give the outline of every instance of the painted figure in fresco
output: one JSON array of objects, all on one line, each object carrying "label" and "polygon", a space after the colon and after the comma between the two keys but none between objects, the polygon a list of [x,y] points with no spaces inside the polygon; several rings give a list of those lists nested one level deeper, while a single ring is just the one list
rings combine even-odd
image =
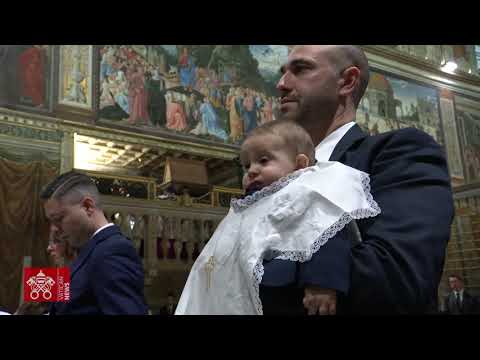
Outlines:
[{"label": "painted figure in fresco", "polygon": [[163,127],[166,123],[166,113],[167,107],[165,99],[160,76],[157,71],[153,70],[153,76],[146,77],[146,84],[148,95],[148,110],[151,122],[155,126],[159,126]]},{"label": "painted figure in fresco", "polygon": [[40,46],[34,46],[22,52],[19,57],[18,66],[18,76],[20,84],[20,96],[26,98],[30,99],[31,103],[36,106],[39,107],[43,106],[45,102],[45,73],[46,69],[45,64],[45,55],[43,47],[39,45]]},{"label": "painted figure in fresco", "polygon": [[202,121],[202,115],[200,111],[201,105],[202,107],[202,103],[201,101],[197,101],[196,108],[194,112],[194,117],[197,124],[195,128],[189,132],[190,134],[197,135],[208,135],[208,130],[205,125],[204,121]]},{"label": "painted figure in fresco", "polygon": [[111,46],[107,46],[103,51],[101,62],[101,68],[100,77],[101,81],[106,77],[108,77],[113,71],[113,66],[115,53],[115,49]]},{"label": "painted figure in fresco", "polygon": [[11,91],[12,88],[10,84],[11,79],[10,72],[6,70],[9,69],[9,58],[10,58],[9,54],[11,54],[13,49],[11,45],[0,45],[0,106],[4,106],[9,103]]},{"label": "painted figure in fresco", "polygon": [[474,162],[473,157],[474,157],[473,153],[472,148],[467,146],[464,151],[464,156],[465,166],[467,170],[467,175],[471,182],[471,180],[476,178],[476,172],[474,166]]},{"label": "painted figure in fresco", "polygon": [[204,103],[201,105],[200,110],[202,117],[202,121],[209,134],[217,137],[225,141],[228,139],[228,136],[224,129],[221,128],[219,122],[219,118],[208,98],[209,97],[204,97]]},{"label": "painted figure in fresco", "polygon": [[129,124],[137,124],[137,122],[143,120],[144,124],[147,124],[150,119],[147,109],[147,94],[145,90],[145,82],[143,68],[139,66],[134,67],[129,80],[129,97],[130,113]]},{"label": "painted figure in fresco", "polygon": [[243,135],[243,122],[241,116],[239,112],[237,99],[240,95],[240,90],[232,87],[229,92],[227,99],[227,110],[229,110],[230,134],[231,139],[234,143],[241,139]]},{"label": "painted figure in fresco", "polygon": [[121,82],[116,80],[116,79],[113,73],[108,77],[104,78],[104,82],[102,84],[100,102],[100,117],[113,120],[128,119],[129,117],[129,105],[127,83],[126,81]]},{"label": "painted figure in fresco", "polygon": [[264,102],[260,95],[260,93],[256,91],[252,91],[254,96],[254,100],[256,105],[257,111],[261,111],[259,110],[262,109],[264,105]]},{"label": "painted figure in fresco", "polygon": [[115,101],[111,91],[109,81],[107,77],[105,77],[102,82],[101,89],[100,103],[100,107],[103,108],[110,106],[114,106],[115,105]]},{"label": "painted figure in fresco", "polygon": [[131,46],[128,46],[125,51],[127,60],[129,62],[134,60],[137,56],[136,52],[135,52]]},{"label": "painted figure in fresco", "polygon": [[[232,58],[223,60],[213,66],[198,66],[208,62],[204,58],[199,65],[194,55],[195,47],[182,45],[177,58],[176,51],[169,56],[157,54],[146,46],[146,53],[137,49],[142,46],[120,45],[105,45],[101,51],[100,70],[100,118],[112,120],[124,120],[131,125],[143,124],[198,135],[212,135],[228,142],[238,143],[246,133],[262,123],[272,121],[279,118],[279,102],[268,94],[257,90],[253,80],[246,83],[242,86],[234,86],[241,65],[236,64],[239,59]],[[205,97],[209,98],[207,102],[203,102]]]},{"label": "painted figure in fresco", "polygon": [[181,86],[191,91],[194,86],[196,82],[195,75],[196,77],[196,68],[192,58],[188,53],[188,48],[184,47],[182,55],[180,57],[179,62],[180,80]]},{"label": "painted figure in fresco", "polygon": [[257,126],[257,109],[255,101],[250,89],[247,89],[245,93],[245,97],[243,101],[243,105],[244,109],[243,118],[245,123],[244,130],[246,135]]},{"label": "painted figure in fresco", "polygon": [[114,92],[115,100],[116,102],[123,111],[128,115],[130,114],[129,104],[128,97],[128,89],[126,80],[124,81],[116,81],[117,86],[116,87]]},{"label": "painted figure in fresco", "polygon": [[195,120],[196,102],[196,95],[192,92],[189,96],[185,95],[184,96],[184,100],[186,116],[188,125],[192,128],[194,127],[197,121]]},{"label": "painted figure in fresco", "polygon": [[465,149],[465,160],[468,172],[469,172],[470,177],[470,181],[478,179],[480,176],[480,158],[478,153],[475,148],[476,147],[470,146]]},{"label": "painted figure in fresco", "polygon": [[264,122],[268,122],[273,121],[273,114],[272,105],[272,98],[270,97],[266,97],[265,102],[265,104],[263,110],[264,118]]},{"label": "painted figure in fresco", "polygon": [[154,67],[152,73],[152,80],[160,82],[159,83],[159,89],[161,90],[165,90],[165,82],[164,78],[160,75],[160,71],[158,67]]},{"label": "painted figure in fresco", "polygon": [[210,101],[215,108],[219,108],[222,106],[221,101],[221,93],[219,89],[215,87],[215,85],[212,81],[212,86],[209,91],[210,99]]},{"label": "painted figure in fresco", "polygon": [[81,72],[81,55],[79,46],[72,46],[72,69],[70,74],[69,83],[68,93],[66,97],[66,100],[78,103],[85,104],[87,103],[86,88],[86,79],[85,75]]},{"label": "painted figure in fresco", "polygon": [[230,70],[228,66],[224,66],[223,69],[223,82],[227,84],[232,82],[232,76]]},{"label": "painted figure in fresco", "polygon": [[171,130],[181,131],[187,128],[187,123],[184,111],[182,105],[178,101],[176,97],[173,92],[167,91],[166,95],[167,117],[166,127]]}]

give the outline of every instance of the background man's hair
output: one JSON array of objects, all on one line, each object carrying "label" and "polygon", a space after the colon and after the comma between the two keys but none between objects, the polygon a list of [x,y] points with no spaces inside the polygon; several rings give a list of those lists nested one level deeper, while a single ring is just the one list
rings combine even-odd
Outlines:
[{"label": "background man's hair", "polygon": [[41,199],[46,200],[53,199],[58,200],[63,198],[68,194],[72,201],[80,201],[84,196],[89,195],[94,199],[97,207],[100,207],[100,195],[96,186],[92,179],[87,175],[75,171],[71,171],[61,175],[54,180],[43,189],[40,195]]},{"label": "background man's hair", "polygon": [[315,162],[315,147],[311,138],[311,137],[305,129],[294,121],[285,119],[268,122],[252,130],[245,139],[245,141],[255,136],[268,135],[275,135],[280,137],[284,142],[286,146],[294,152],[294,157],[300,154],[304,154],[309,157],[310,161],[309,165],[313,165]]},{"label": "background man's hair", "polygon": [[463,278],[460,276],[456,274],[451,274],[447,277],[450,279],[451,278],[455,278],[461,281],[462,282],[463,282]]}]

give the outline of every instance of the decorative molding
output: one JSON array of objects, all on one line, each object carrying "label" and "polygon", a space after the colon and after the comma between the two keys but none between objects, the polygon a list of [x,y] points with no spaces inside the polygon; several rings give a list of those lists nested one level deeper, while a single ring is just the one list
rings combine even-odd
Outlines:
[{"label": "decorative molding", "polygon": [[61,145],[61,157],[60,172],[63,173],[70,171],[74,168],[74,133],[65,133]]},{"label": "decorative molding", "polygon": [[55,166],[59,166],[60,162],[60,146],[63,136],[62,132],[35,120],[22,117],[18,117],[2,114],[0,114],[0,150],[2,156],[12,160],[21,162],[30,161],[46,161]]},{"label": "decorative molding", "polygon": [[21,137],[21,138],[37,140],[42,141],[53,143],[59,143],[63,136],[63,132],[42,130],[28,127],[22,127],[17,125],[13,125],[5,124],[0,122],[0,134],[5,135],[16,137]]},{"label": "decorative molding", "polygon": [[14,140],[10,137],[5,137],[0,135],[0,156],[15,162],[26,163],[34,161],[45,161],[54,167],[59,167],[60,161],[60,154],[58,149],[54,149],[29,145],[29,147],[19,147],[18,141]]},{"label": "decorative molding", "polygon": [[463,72],[449,73],[442,70],[440,66],[435,64],[398,51],[399,50],[390,49],[376,45],[361,45],[360,47],[364,50],[370,60],[369,55],[378,55],[386,60],[393,60],[394,62],[412,66],[413,68],[421,71],[430,73],[437,76],[452,80],[459,83],[464,83],[479,87],[480,87],[480,76],[472,75]]},{"label": "decorative molding", "polygon": [[228,160],[232,160],[238,157],[238,147],[216,145],[212,144],[200,144],[193,141],[178,140],[178,139],[142,134],[135,134],[131,132],[101,126],[75,122],[59,118],[22,112],[5,108],[0,108],[0,121],[10,122],[17,125],[22,125],[34,128],[56,130],[67,133],[73,133],[117,141],[127,142],[145,145],[162,149],[169,151],[175,151],[187,153],[204,157],[211,157]]},{"label": "decorative molding", "polygon": [[455,103],[457,107],[459,106],[463,108],[468,108],[468,109],[473,111],[474,112],[480,113],[480,102],[467,98],[459,96],[455,96]]},{"label": "decorative molding", "polygon": [[397,75],[436,87],[445,88],[453,92],[469,96],[475,99],[480,99],[480,79],[449,74],[438,69],[434,66],[412,58],[398,54],[391,54],[388,50],[380,49],[370,46],[362,46],[369,61],[370,66],[373,70],[377,69],[387,73]]},{"label": "decorative molding", "polygon": [[129,212],[137,214],[162,216],[171,217],[181,217],[182,219],[199,220],[221,220],[227,213],[229,209],[220,207],[203,207],[199,208],[193,207],[187,207],[179,206],[177,202],[166,200],[158,200],[154,201],[145,199],[126,198],[106,195],[101,195],[102,201],[105,210],[114,210],[120,212]]}]

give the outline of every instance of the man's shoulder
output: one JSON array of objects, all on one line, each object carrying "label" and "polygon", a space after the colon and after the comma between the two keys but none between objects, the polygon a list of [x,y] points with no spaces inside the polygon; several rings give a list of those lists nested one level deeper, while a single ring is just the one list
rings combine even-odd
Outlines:
[{"label": "man's shoulder", "polygon": [[476,298],[476,296],[467,291],[464,290],[463,295],[464,298]]},{"label": "man's shoulder", "polygon": [[422,144],[438,144],[433,137],[425,132],[415,128],[409,127],[390,131],[376,135],[372,135],[367,137],[368,141],[374,142],[401,143],[407,143],[411,144],[415,143]]},{"label": "man's shoulder", "polygon": [[390,159],[407,156],[410,156],[417,153],[427,151],[426,154],[434,156],[444,156],[444,150],[433,137],[423,131],[413,128],[403,128],[376,135],[366,136],[359,145],[359,147],[355,150],[375,154],[375,158],[382,158],[385,156]]},{"label": "man's shoulder", "polygon": [[118,228],[114,229],[111,229],[108,235],[100,239],[97,243],[94,250],[94,257],[115,254],[127,254],[131,255],[135,250],[132,241],[125,237]]}]

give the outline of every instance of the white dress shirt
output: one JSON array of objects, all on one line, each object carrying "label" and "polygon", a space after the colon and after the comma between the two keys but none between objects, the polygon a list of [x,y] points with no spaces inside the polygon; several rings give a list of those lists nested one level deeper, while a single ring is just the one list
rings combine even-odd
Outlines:
[{"label": "white dress shirt", "polygon": [[113,223],[109,223],[105,225],[100,228],[93,234],[91,238],[96,237],[94,236],[98,234],[98,233],[106,228],[114,225]]},{"label": "white dress shirt", "polygon": [[345,135],[356,123],[352,121],[340,127],[330,134],[322,141],[317,146],[315,150],[315,157],[317,161],[329,161],[330,158],[336,146]]}]

